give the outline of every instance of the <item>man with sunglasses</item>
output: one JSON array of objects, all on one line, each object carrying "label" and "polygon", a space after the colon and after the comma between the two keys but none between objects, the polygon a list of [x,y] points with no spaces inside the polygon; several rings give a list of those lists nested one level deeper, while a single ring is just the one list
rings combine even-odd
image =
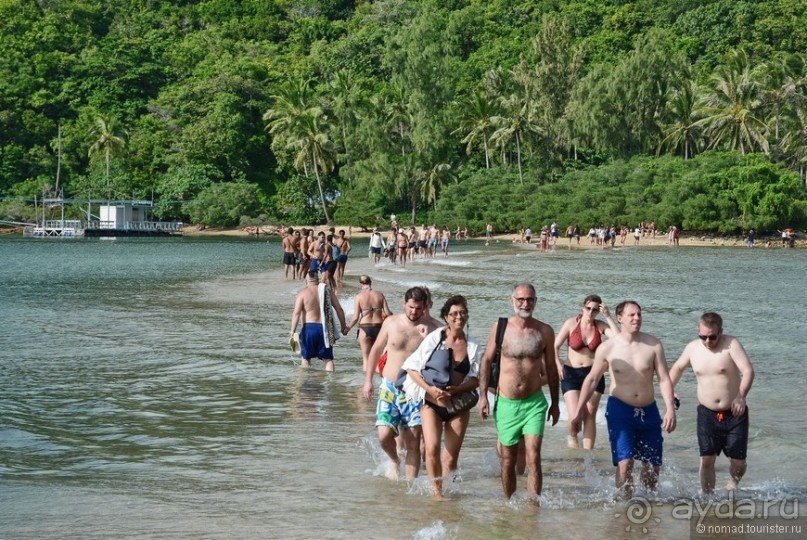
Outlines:
[{"label": "man with sunglasses", "polygon": [[671,381],[676,385],[687,367],[691,366],[696,376],[698,405],[697,410],[697,431],[700,454],[700,478],[703,494],[712,493],[716,482],[715,461],[721,450],[730,460],[730,479],[726,489],[734,491],[746,470],[746,459],[749,425],[748,409],[745,401],[754,379],[754,370],[745,350],[736,337],[723,334],[722,319],[718,313],[706,312],[699,319],[698,338],[690,342],[670,370]]},{"label": "man with sunglasses", "polygon": [[[577,411],[572,412],[572,433],[580,432],[587,404],[606,368],[610,370],[610,394],[606,408],[606,415],[617,489],[622,490],[627,500],[633,497],[633,472],[634,458],[642,461],[641,479],[645,487],[650,490],[655,489],[662,460],[662,430],[671,433],[677,425],[673,401],[673,386],[670,378],[663,347],[659,339],[641,331],[642,319],[641,307],[634,301],[623,301],[616,308],[617,320],[620,324],[620,332],[597,348],[591,370],[581,386]],[[667,409],[662,419],[656,402],[654,384],[654,376],[658,379],[659,387]]]},{"label": "man with sunglasses", "polygon": [[[557,424],[560,415],[558,394],[559,380],[555,359],[554,341],[555,337],[553,328],[532,316],[536,305],[536,291],[531,283],[520,283],[514,286],[510,301],[515,314],[508,319],[501,346],[499,385],[494,390],[496,394],[493,416],[496,423],[501,459],[501,479],[505,497],[509,500],[517,488],[516,473],[520,445],[526,449],[527,483],[528,495],[532,504],[538,505],[542,489],[541,446],[546,420],[550,419],[553,426]],[[485,352],[481,362],[478,409],[483,420],[488,418],[491,412],[487,396],[490,380],[491,365],[495,355],[497,323],[491,327]],[[547,404],[542,388],[545,382],[549,388],[551,404]]]}]

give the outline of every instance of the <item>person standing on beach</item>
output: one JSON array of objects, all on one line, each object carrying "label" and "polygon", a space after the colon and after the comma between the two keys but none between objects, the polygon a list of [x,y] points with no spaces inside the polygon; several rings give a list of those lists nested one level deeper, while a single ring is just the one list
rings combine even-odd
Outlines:
[{"label": "person standing on beach", "polygon": [[362,275],[359,279],[361,290],[355,297],[354,314],[348,326],[348,333],[358,322],[358,339],[363,359],[363,372],[367,372],[369,353],[379,334],[384,319],[392,314],[385,297],[381,292],[372,289],[372,281],[369,275]]},{"label": "person standing on beach", "polygon": [[374,229],[369,243],[373,261],[374,264],[378,264],[380,260],[382,252],[386,247],[382,236],[377,229]]},{"label": "person standing on beach", "polygon": [[352,247],[350,240],[346,238],[344,230],[340,230],[337,238],[333,241],[339,251],[339,255],[336,259],[336,280],[341,283],[344,279],[344,275],[347,259]]},{"label": "person standing on beach", "polygon": [[394,385],[404,362],[418,347],[426,335],[439,326],[424,319],[429,298],[426,292],[420,287],[411,287],[404,295],[404,313],[390,316],[383,322],[380,333],[369,354],[362,395],[369,400],[373,394],[373,378],[383,351],[387,359],[381,373],[382,379],[379,387],[376,414],[376,423],[380,445],[391,461],[387,476],[391,479],[397,480],[399,476],[400,459],[397,451],[395,439],[399,434],[403,437],[406,450],[406,476],[410,481],[418,476],[421,462],[421,403],[414,403],[408,400],[405,393]]},{"label": "person standing on beach", "polygon": [[324,272],[324,268],[322,268],[325,248],[325,232],[319,232],[316,238],[309,243],[308,251],[310,271],[311,270],[319,272]]},{"label": "person standing on beach", "polygon": [[[553,426],[557,424],[559,417],[558,386],[558,375],[555,361],[554,332],[549,325],[533,317],[533,312],[536,306],[536,291],[531,283],[519,283],[514,287],[510,302],[515,314],[508,319],[501,348],[499,384],[495,391],[497,395],[493,415],[497,429],[501,455],[501,480],[505,496],[509,501],[516,489],[516,467],[520,440],[524,440],[528,473],[527,490],[533,504],[537,504],[542,488],[541,448],[546,419],[551,419]],[[487,395],[490,384],[491,365],[495,355],[497,323],[491,327],[480,369],[480,381],[478,409],[482,420],[487,419],[491,413]],[[545,380],[550,390],[551,405],[547,404],[542,388]]]},{"label": "person standing on beach", "polygon": [[[615,480],[617,489],[623,491],[627,500],[633,497],[633,467],[635,457],[643,462],[641,478],[645,487],[650,490],[655,489],[662,460],[662,429],[670,433],[676,428],[676,417],[673,402],[673,391],[662,344],[656,337],[640,331],[642,322],[641,307],[635,301],[625,301],[616,306],[617,319],[621,326],[620,333],[608,340],[597,349],[591,371],[582,384],[577,410],[572,413],[572,432],[576,435],[580,430],[589,399],[596,390],[597,384],[608,367],[610,374],[610,396],[607,403],[606,413],[613,464],[616,468]],[[653,379],[655,373],[666,407],[665,415],[662,421],[655,399]]]},{"label": "person standing on beach", "polygon": [[540,233],[539,247],[541,252],[546,252],[548,249],[548,244],[549,234],[546,228],[547,227],[543,227]]},{"label": "person standing on beach", "polygon": [[409,249],[409,239],[405,229],[402,227],[398,229],[396,239],[396,244],[398,252],[398,261],[404,269],[405,268]]},{"label": "person standing on beach", "polygon": [[670,375],[673,385],[677,385],[685,369],[691,366],[695,374],[697,383],[697,432],[700,455],[700,481],[703,494],[711,494],[716,484],[715,461],[721,451],[730,459],[730,480],[726,488],[731,492],[736,489],[746,470],[746,459],[749,428],[749,419],[746,399],[754,379],[754,370],[746,352],[737,338],[723,334],[722,317],[715,312],[706,312],[699,319],[698,338],[690,342],[670,370]]},{"label": "person standing on beach", "polygon": [[487,223],[485,235],[486,243],[485,245],[489,245],[493,234],[493,227],[491,223]]},{"label": "person standing on beach", "polygon": [[323,327],[322,314],[324,310],[333,307],[337,314],[341,327],[342,335],[347,333],[344,312],[335,293],[332,288],[326,286],[325,294],[328,299],[324,309],[320,302],[319,285],[320,280],[317,271],[311,270],[307,276],[305,288],[297,294],[291,320],[291,336],[295,335],[300,321],[302,321],[302,330],[300,336],[302,363],[301,367],[310,367],[310,360],[315,357],[322,359],[325,363],[325,371],[334,371],[333,352],[333,345],[336,336],[329,336],[330,345],[326,347],[325,331]]},{"label": "person standing on beach", "polygon": [[442,238],[441,242],[442,250],[445,256],[448,256],[448,248],[451,236],[451,234],[447,226],[444,226],[442,232]]},{"label": "person standing on beach", "polygon": [[301,232],[301,237],[299,245],[299,254],[300,262],[298,270],[297,279],[301,280],[305,279],[310,269],[310,261],[309,248],[313,240],[313,231],[302,227]]},{"label": "person standing on beach", "polygon": [[284,279],[289,279],[289,272],[291,269],[292,275],[292,279],[296,278],[296,264],[295,266],[296,253],[298,250],[298,240],[300,239],[295,237],[293,227],[286,228],[286,232],[282,239],[284,274]]}]

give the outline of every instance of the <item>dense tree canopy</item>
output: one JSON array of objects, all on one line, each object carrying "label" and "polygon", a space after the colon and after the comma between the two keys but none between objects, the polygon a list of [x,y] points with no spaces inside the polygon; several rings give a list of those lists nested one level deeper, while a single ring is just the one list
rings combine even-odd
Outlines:
[{"label": "dense tree canopy", "polygon": [[67,197],[154,198],[160,216],[224,226],[260,216],[282,222],[347,222],[362,226],[383,225],[390,214],[480,230],[489,221],[502,230],[530,223],[628,224],[644,220],[702,230],[770,229],[807,224],[807,6],[799,0],[634,0],[528,0],[260,0],[150,1],[0,0],[0,198],[0,217],[26,218],[23,202],[54,187],[59,145],[61,149],[60,183]]}]

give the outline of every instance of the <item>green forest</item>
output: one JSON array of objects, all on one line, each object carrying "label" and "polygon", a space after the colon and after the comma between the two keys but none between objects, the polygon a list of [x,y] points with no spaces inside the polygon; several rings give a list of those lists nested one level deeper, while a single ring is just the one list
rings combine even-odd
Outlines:
[{"label": "green forest", "polygon": [[807,226],[807,4],[802,0],[380,0],[212,0],[202,1],[108,0],[0,0],[0,219],[33,221],[33,198],[59,196],[77,199],[154,200],[157,217],[216,227],[264,223],[388,225],[391,213],[404,223],[462,226],[479,233],[489,221],[500,231],[549,223],[630,225],[652,220],[659,226],[726,233]]}]

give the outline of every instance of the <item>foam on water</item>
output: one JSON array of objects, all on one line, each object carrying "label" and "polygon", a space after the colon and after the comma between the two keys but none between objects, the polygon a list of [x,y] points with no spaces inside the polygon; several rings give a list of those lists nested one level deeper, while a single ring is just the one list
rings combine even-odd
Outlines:
[{"label": "foam on water", "polygon": [[456,525],[446,526],[442,520],[438,520],[430,525],[416,532],[412,537],[415,540],[451,540],[459,537],[459,527]]}]

